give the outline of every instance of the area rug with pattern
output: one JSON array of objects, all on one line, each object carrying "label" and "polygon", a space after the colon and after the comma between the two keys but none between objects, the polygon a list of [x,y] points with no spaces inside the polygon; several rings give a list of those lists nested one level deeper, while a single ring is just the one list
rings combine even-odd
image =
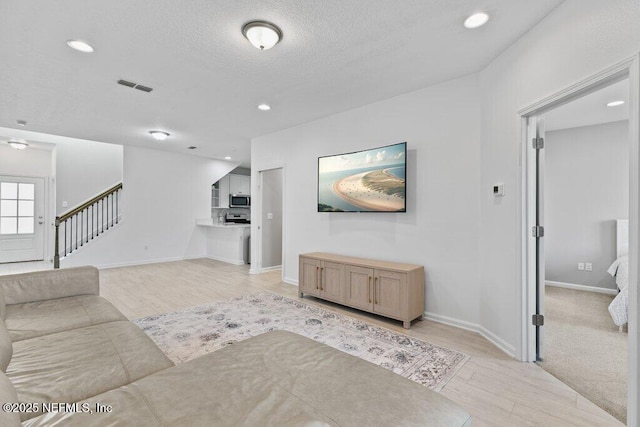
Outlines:
[{"label": "area rug with pattern", "polygon": [[273,330],[286,330],[315,340],[383,367],[436,391],[440,391],[470,357],[466,354],[439,346],[349,317],[307,304],[302,300],[291,299],[267,292],[260,292],[225,301],[207,304],[180,311],[141,318],[134,321],[162,350],[176,365],[242,340]]}]

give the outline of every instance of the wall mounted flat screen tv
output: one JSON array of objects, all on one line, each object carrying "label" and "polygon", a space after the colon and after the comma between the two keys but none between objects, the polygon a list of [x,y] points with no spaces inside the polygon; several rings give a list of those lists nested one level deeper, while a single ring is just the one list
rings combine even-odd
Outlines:
[{"label": "wall mounted flat screen tv", "polygon": [[323,157],[318,158],[318,212],[406,212],[406,142],[355,152]]}]

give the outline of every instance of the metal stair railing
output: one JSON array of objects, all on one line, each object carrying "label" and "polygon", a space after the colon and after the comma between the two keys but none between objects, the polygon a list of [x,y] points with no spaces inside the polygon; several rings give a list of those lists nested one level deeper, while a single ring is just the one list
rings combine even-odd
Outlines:
[{"label": "metal stair railing", "polygon": [[[55,225],[54,269],[60,267],[61,252],[63,258],[75,251],[107,230],[120,222],[119,208],[121,191],[124,186],[120,183],[63,214],[55,218]],[[60,233],[62,227],[62,238]],[[62,241],[64,245],[60,248]]]}]

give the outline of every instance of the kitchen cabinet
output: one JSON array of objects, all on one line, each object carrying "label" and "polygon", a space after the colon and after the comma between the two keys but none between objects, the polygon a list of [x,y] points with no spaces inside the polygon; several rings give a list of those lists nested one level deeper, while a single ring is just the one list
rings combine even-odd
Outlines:
[{"label": "kitchen cabinet", "polygon": [[[212,191],[212,208],[229,208],[229,183],[230,179],[228,174],[222,178],[213,186],[215,188],[217,184],[217,194],[214,194],[214,188]],[[218,204],[214,206],[214,200],[218,199],[217,200]]]},{"label": "kitchen cabinet", "polygon": [[403,321],[403,328],[409,328],[413,319],[422,319],[424,311],[424,267],[416,265],[357,258],[325,253],[310,253],[299,255],[299,296],[306,294],[325,299],[358,309]]},{"label": "kitchen cabinet", "polygon": [[250,195],[251,189],[251,180],[250,176],[233,174],[228,174],[222,178],[215,184],[212,187],[212,201],[211,208],[229,208],[229,194],[235,194]]},{"label": "kitchen cabinet", "polygon": [[250,195],[251,191],[250,176],[233,174],[229,174],[229,194],[235,194]]}]

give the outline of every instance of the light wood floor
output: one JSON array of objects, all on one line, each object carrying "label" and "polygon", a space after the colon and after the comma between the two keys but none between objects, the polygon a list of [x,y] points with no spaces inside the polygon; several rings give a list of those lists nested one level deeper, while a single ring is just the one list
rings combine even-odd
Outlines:
[{"label": "light wood floor", "polygon": [[[534,364],[518,362],[506,355],[478,334],[429,321],[415,321],[410,330],[404,330],[399,322],[363,313],[305,296],[305,302],[348,315],[439,345],[469,354],[471,358],[440,393],[456,402],[473,416],[473,426],[622,426],[620,422]],[[282,283],[280,270],[257,275],[249,275],[247,266],[237,266],[207,259],[192,260],[101,270],[101,294],[113,303],[130,319],[176,310],[265,290],[297,299],[297,287]]]}]

